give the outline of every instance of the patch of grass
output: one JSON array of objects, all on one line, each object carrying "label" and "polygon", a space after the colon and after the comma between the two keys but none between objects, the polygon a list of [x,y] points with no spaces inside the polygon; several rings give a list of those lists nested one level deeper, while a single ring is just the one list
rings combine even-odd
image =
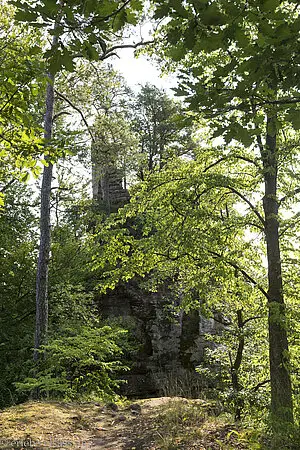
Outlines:
[{"label": "patch of grass", "polygon": [[91,418],[81,414],[77,414],[71,418],[73,420],[73,424],[74,430],[85,430],[83,429],[89,430],[91,427]]},{"label": "patch of grass", "polygon": [[158,437],[157,442],[157,448],[164,450],[187,449],[225,449],[239,448],[240,449],[247,448],[238,442],[236,431],[233,424],[229,424],[227,419],[220,417],[215,417],[210,415],[211,406],[208,402],[183,399],[173,401],[162,407],[155,421],[158,426],[157,433]]},{"label": "patch of grass", "polygon": [[[67,440],[71,442],[76,442],[86,440],[88,436],[87,430],[99,408],[92,405],[87,408],[78,404],[67,404],[56,402],[35,402],[31,401],[17,406],[13,406],[1,412],[0,419],[0,435],[3,440],[8,442],[13,441],[31,440],[37,443],[42,442],[50,442],[54,439],[58,442]],[[79,418],[79,420],[74,421],[74,417]]]}]

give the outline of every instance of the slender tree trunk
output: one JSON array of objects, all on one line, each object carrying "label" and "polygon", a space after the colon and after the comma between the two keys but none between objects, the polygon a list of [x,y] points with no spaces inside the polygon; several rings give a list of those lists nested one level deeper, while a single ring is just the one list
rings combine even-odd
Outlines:
[{"label": "slender tree trunk", "polygon": [[237,321],[239,334],[238,339],[238,347],[235,359],[233,363],[231,354],[228,356],[230,357],[231,373],[232,385],[235,397],[234,401],[235,403],[235,420],[237,421],[241,420],[241,416],[244,404],[244,401],[240,393],[242,386],[239,380],[239,373],[240,367],[242,363],[243,354],[245,343],[243,332],[244,323],[243,322],[243,315],[242,310],[237,310]]},{"label": "slender tree trunk", "polygon": [[262,157],[264,169],[265,195],[264,194],[263,204],[265,219],[265,236],[267,248],[268,278],[269,316],[268,314],[269,337],[270,376],[271,382],[271,411],[274,421],[287,422],[293,422],[293,410],[291,382],[288,365],[288,345],[286,325],[286,319],[281,268],[281,261],[279,235],[278,211],[279,207],[277,197],[277,151],[276,134],[271,131],[275,129],[275,117],[267,117],[267,128],[266,145],[262,152]]},{"label": "slender tree trunk", "polygon": [[[36,283],[36,323],[35,332],[34,355],[34,361],[38,362],[39,356],[39,349],[41,345],[45,344],[48,326],[48,274],[50,251],[51,230],[50,229],[50,210],[51,188],[53,166],[47,157],[48,161],[48,165],[44,167],[42,182],[41,193],[40,222],[40,241]],[[52,137],[54,102],[54,74],[48,74],[48,80],[46,98],[46,108],[44,124],[44,136],[46,143],[50,141]],[[58,37],[53,36],[52,46],[57,45]]]}]

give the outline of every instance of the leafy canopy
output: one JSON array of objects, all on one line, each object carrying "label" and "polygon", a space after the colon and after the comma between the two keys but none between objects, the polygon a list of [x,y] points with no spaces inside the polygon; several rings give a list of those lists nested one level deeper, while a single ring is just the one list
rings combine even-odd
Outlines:
[{"label": "leafy canopy", "polygon": [[109,49],[106,42],[113,40],[125,25],[136,25],[139,15],[143,8],[143,2],[139,0],[126,1],[116,0],[104,0],[100,1],[94,0],[88,0],[84,2],[80,0],[72,0],[67,2],[51,0],[31,1],[14,0],[10,2],[17,8],[16,20],[29,23],[33,27],[46,29],[51,35],[59,37],[57,43],[44,53],[48,61],[50,73],[56,73],[63,68],[69,71],[74,70],[74,59],[80,57],[96,61],[108,57]]},{"label": "leafy canopy", "polygon": [[273,136],[285,120],[290,122],[295,130],[299,129],[299,39],[300,19],[297,1],[281,2],[274,0],[252,0],[248,2],[241,2],[229,0],[209,2],[205,0],[198,2],[188,1],[183,3],[175,0],[167,2],[154,0],[155,18],[168,17],[168,22],[160,27],[158,33],[161,42],[160,55],[167,60],[167,65],[179,68],[181,79],[177,94],[186,96],[192,110],[203,113],[210,121],[211,127],[216,126],[216,135],[222,135],[228,143],[234,138],[249,147],[265,126],[263,119],[264,115],[276,110],[279,114],[277,120],[272,123],[273,130],[269,130]]},{"label": "leafy canopy", "polygon": [[6,191],[8,183],[16,178],[26,182],[32,172],[36,176],[40,173],[37,161],[41,153],[42,141],[40,137],[39,96],[40,89],[43,85],[44,67],[41,58],[40,46],[42,41],[39,31],[33,31],[24,26],[19,26],[14,23],[13,16],[13,10],[4,2],[0,2],[0,57],[1,61],[0,76],[0,203],[2,194]]}]

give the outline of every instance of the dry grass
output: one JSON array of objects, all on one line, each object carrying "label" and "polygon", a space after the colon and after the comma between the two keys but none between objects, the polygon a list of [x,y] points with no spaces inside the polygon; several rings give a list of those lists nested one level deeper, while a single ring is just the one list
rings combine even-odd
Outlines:
[{"label": "dry grass", "polygon": [[200,400],[190,400],[179,398],[160,398],[137,401],[141,406],[141,414],[124,405],[116,411],[103,405],[93,403],[83,404],[51,402],[28,402],[24,404],[8,408],[0,413],[0,447],[10,447],[67,448],[98,448],[116,450],[122,449],[133,450],[172,450],[176,449],[223,450],[253,448],[239,442],[239,434],[231,423],[213,415],[214,405]]},{"label": "dry grass", "polygon": [[[194,449],[201,450],[218,450],[243,449],[250,448],[238,440],[240,434],[235,427],[223,418],[214,416],[215,405],[201,400],[193,400],[181,398],[167,398],[155,405],[155,402],[151,401],[149,407],[146,400],[143,409],[146,413],[140,418],[139,425],[139,429],[143,429],[143,433],[137,441],[138,429],[134,428],[135,438],[131,444],[139,443],[136,449],[167,450],[183,449],[190,450]],[[133,447],[127,446],[128,450]]]},{"label": "dry grass", "polygon": [[0,416],[0,434],[3,441],[17,441],[21,443],[24,440],[34,446],[48,446],[53,446],[68,442],[74,446],[80,446],[90,438],[90,427],[99,409],[93,405],[88,406],[64,403],[50,402],[28,402],[21,405],[15,406],[3,411]]}]

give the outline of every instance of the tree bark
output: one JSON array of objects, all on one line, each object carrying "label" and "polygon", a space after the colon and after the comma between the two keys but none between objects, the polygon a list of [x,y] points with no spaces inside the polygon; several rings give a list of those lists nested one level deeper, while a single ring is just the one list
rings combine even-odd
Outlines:
[{"label": "tree bark", "polygon": [[283,287],[281,265],[278,212],[279,206],[277,198],[277,179],[278,169],[276,136],[275,127],[276,118],[274,117],[267,117],[267,129],[266,142],[265,146],[262,150],[262,158],[264,170],[265,193],[263,201],[263,206],[265,218],[265,236],[267,248],[268,278],[268,303],[269,311],[268,315],[269,339],[270,375],[271,383],[271,412],[274,422],[293,422],[293,410],[291,380],[288,365],[288,341],[287,336],[285,307],[283,293]]},{"label": "tree bark", "polygon": [[236,311],[237,315],[237,321],[239,334],[238,337],[238,347],[235,359],[233,363],[231,355],[230,353],[231,376],[233,389],[235,397],[234,399],[235,405],[235,420],[237,421],[241,420],[241,417],[244,404],[243,398],[241,396],[240,392],[242,388],[241,384],[239,380],[239,373],[240,367],[242,363],[243,354],[245,343],[243,332],[244,323],[243,320],[243,314],[241,309]]},{"label": "tree bark", "polygon": [[[50,227],[50,210],[51,190],[53,166],[49,159],[45,157],[49,165],[44,167],[43,174],[41,192],[40,223],[40,240],[36,282],[36,320],[34,350],[34,361],[38,362],[40,354],[39,349],[46,341],[48,326],[48,273],[50,253],[51,232]],[[46,109],[44,123],[44,137],[47,145],[52,137],[54,102],[54,74],[48,74],[48,80],[46,98]],[[52,46],[57,45],[58,37],[53,36]]]}]

